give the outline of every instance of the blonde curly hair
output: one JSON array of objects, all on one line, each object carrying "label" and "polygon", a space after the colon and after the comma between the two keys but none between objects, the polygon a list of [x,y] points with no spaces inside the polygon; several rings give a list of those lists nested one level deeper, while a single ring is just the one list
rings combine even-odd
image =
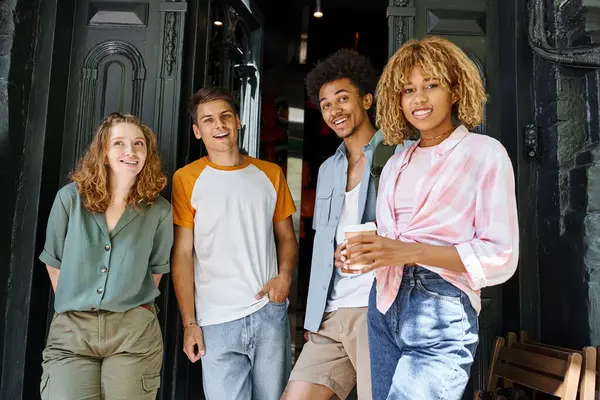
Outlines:
[{"label": "blonde curly hair", "polygon": [[378,83],[376,93],[376,123],[383,131],[385,144],[401,144],[404,140],[413,136],[416,130],[406,119],[402,110],[401,101],[403,87],[407,83],[413,69],[419,67],[424,76],[438,79],[442,85],[450,90],[459,99],[453,107],[453,115],[470,130],[482,122],[484,106],[487,99],[479,72],[474,62],[457,46],[448,40],[438,37],[432,36],[421,40],[412,40],[403,45],[389,60]]},{"label": "blonde curly hair", "polygon": [[143,203],[149,206],[153,205],[155,200],[166,185],[167,179],[161,169],[161,164],[157,147],[157,139],[151,128],[141,122],[139,118],[129,114],[111,113],[98,126],[94,137],[88,149],[79,161],[77,166],[71,174],[71,178],[76,184],[85,208],[91,212],[104,213],[113,199],[108,187],[108,166],[106,162],[106,158],[112,127],[121,123],[136,125],[142,132],[146,142],[147,152],[145,164],[136,179],[135,185],[131,188],[127,201],[136,208]]}]

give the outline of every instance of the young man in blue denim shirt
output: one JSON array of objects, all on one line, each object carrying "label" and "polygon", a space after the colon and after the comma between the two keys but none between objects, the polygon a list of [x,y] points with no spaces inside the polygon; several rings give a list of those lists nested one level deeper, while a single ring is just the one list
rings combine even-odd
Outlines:
[{"label": "young man in blue denim shirt", "polygon": [[359,399],[371,399],[371,389],[367,326],[367,310],[369,293],[374,279],[374,274],[348,275],[334,267],[334,250],[344,239],[344,227],[375,220],[375,188],[370,172],[375,149],[383,139],[382,133],[376,131],[369,118],[377,79],[375,71],[366,58],[351,50],[340,50],[316,66],[307,77],[308,92],[315,103],[319,105],[324,121],[343,141],[335,153],[322,164],[319,170],[313,226],[316,231],[306,312],[305,327],[309,332],[308,339],[293,370],[283,398],[287,400],[304,399],[314,400],[336,398],[345,399],[356,384]]}]

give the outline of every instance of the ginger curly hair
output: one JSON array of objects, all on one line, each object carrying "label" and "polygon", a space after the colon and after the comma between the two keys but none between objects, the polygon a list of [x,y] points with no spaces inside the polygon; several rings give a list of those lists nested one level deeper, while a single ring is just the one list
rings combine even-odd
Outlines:
[{"label": "ginger curly hair", "polygon": [[141,122],[139,118],[130,114],[110,113],[99,125],[96,129],[94,137],[86,152],[80,159],[76,168],[71,174],[71,178],[76,184],[85,208],[92,212],[102,213],[106,211],[112,200],[111,194],[108,187],[108,166],[106,162],[107,151],[112,127],[120,123],[126,123],[136,125],[142,132],[146,141],[147,154],[144,166],[136,178],[136,182],[130,191],[127,202],[135,207],[145,202],[147,206],[152,206],[162,190],[166,185],[167,179],[161,169],[161,164],[157,149],[157,139],[151,128]]},{"label": "ginger curly hair", "polygon": [[457,46],[448,40],[438,37],[432,36],[421,40],[412,40],[403,45],[389,60],[378,83],[376,93],[376,121],[378,125],[384,132],[384,143],[389,144],[401,144],[404,140],[413,136],[416,130],[406,119],[402,110],[401,103],[402,90],[414,68],[420,68],[424,76],[438,79],[440,83],[458,97],[458,102],[453,106],[452,115],[470,130],[482,122],[484,106],[487,99],[479,72],[474,62]]}]

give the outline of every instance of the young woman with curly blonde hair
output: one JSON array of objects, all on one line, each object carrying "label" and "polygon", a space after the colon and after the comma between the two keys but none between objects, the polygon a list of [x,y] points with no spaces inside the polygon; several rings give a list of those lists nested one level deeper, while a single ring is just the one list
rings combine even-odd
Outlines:
[{"label": "young woman with curly blonde hair", "polygon": [[154,399],[159,388],[163,349],[161,333],[154,301],[159,294],[158,285],[162,275],[170,270],[170,252],[173,240],[172,214],[169,202],[159,195],[166,184],[166,177],[161,171],[155,134],[135,116],[113,113],[101,122],[91,144],[72,174],[72,182],[59,190],[50,213],[45,244],[40,260],[46,265],[55,295],[55,311],[43,356],[43,373],[40,391],[43,399],[78,399],[83,398],[106,399]]},{"label": "young woman with curly blonde hair", "polygon": [[391,158],[382,172],[377,201],[378,236],[367,236],[350,239],[336,265],[345,270],[360,268],[364,271],[376,270],[376,280],[371,291],[368,316],[373,399],[460,399],[466,386],[478,343],[478,314],[481,308],[480,289],[505,282],[515,273],[518,257],[518,228],[513,167],[505,149],[496,139],[468,131],[481,123],[486,96],[476,67],[464,52],[446,39],[430,37],[422,40],[408,42],[389,60],[377,88],[377,119],[387,143],[398,144],[418,133],[420,140]]}]

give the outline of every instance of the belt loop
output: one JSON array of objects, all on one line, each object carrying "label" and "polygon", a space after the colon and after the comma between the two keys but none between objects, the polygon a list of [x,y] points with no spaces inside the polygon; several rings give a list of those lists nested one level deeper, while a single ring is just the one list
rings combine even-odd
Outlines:
[{"label": "belt loop", "polygon": [[405,266],[404,269],[405,270],[411,286],[415,286],[415,281],[414,270],[415,270],[414,266]]}]

